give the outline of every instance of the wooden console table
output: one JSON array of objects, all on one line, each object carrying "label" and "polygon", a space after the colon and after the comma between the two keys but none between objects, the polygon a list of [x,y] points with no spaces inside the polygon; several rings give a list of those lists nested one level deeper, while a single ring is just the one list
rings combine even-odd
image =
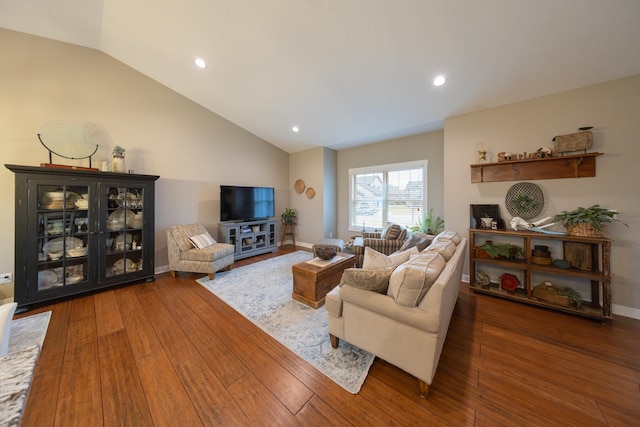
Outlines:
[{"label": "wooden console table", "polygon": [[[565,235],[554,235],[524,231],[478,229],[469,229],[469,286],[475,292],[488,294],[511,300],[565,312],[604,321],[612,319],[611,306],[611,281],[610,260],[612,240],[605,238],[580,237]],[[583,280],[590,283],[591,302],[583,302],[582,307],[565,307],[540,300],[533,295],[533,288],[544,281],[550,275],[569,281]],[[535,245],[549,244],[552,242],[562,243],[562,253],[557,253],[555,258],[568,258],[566,243],[581,245],[585,248],[584,260],[587,265],[581,265],[576,268],[561,269],[551,265],[541,265],[533,262],[532,251]],[[487,240],[514,243],[523,248],[524,260],[495,259],[477,257],[475,249]],[[520,279],[523,287],[511,292],[505,291],[496,282],[484,287],[476,282],[476,272],[483,267],[496,269],[509,273],[515,273]]]}]

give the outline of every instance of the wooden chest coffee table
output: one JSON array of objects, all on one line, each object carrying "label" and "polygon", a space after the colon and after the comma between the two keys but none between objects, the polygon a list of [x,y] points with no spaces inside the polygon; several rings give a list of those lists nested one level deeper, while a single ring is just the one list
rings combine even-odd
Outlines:
[{"label": "wooden chest coffee table", "polygon": [[340,259],[328,263],[317,258],[312,260],[296,264],[292,266],[293,278],[293,289],[292,298],[295,300],[315,308],[323,306],[326,294],[339,284],[344,269],[354,267],[355,260],[354,255],[343,253],[336,254]]}]

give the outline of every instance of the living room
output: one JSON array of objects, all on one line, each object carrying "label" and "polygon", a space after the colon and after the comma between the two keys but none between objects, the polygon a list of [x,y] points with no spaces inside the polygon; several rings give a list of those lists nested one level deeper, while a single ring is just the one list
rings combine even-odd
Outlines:
[{"label": "living room", "polygon": [[[577,131],[580,126],[594,126],[594,150],[605,154],[597,158],[597,174],[594,178],[539,180],[546,202],[542,217],[580,206],[597,204],[617,209],[629,229],[616,222],[607,227],[606,236],[612,238],[613,314],[640,320],[640,266],[632,261],[640,255],[640,200],[633,185],[640,173],[634,163],[640,154],[635,126],[640,112],[640,73],[485,109],[480,101],[474,112],[445,117],[442,128],[338,150],[322,147],[288,153],[100,51],[1,28],[0,67],[2,71],[0,108],[3,163],[36,166],[47,161],[47,153],[36,137],[43,123],[59,119],[100,124],[108,138],[95,155],[96,165],[109,158],[115,144],[127,148],[127,169],[136,173],[161,175],[156,185],[155,264],[159,274],[168,267],[166,231],[171,225],[201,222],[215,235],[219,216],[219,185],[268,185],[276,188],[276,215],[289,205],[298,211],[296,241],[303,247],[331,234],[345,240],[360,232],[349,227],[348,169],[420,159],[428,159],[428,206],[445,218],[446,227],[466,236],[469,225],[469,204],[481,203],[502,204],[511,182],[471,184],[469,166],[476,162],[477,143],[482,140],[494,160],[499,151],[532,152],[543,146],[553,146],[553,136]],[[0,198],[9,207],[2,212],[0,273],[14,271],[15,250],[14,174],[3,167],[0,173]],[[313,200],[294,192],[294,184],[298,178],[317,191]],[[86,161],[70,162],[86,166]]]}]

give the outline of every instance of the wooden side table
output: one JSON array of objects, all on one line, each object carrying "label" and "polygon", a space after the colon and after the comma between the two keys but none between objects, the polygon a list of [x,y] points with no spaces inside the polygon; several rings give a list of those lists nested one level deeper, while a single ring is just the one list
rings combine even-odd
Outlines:
[{"label": "wooden side table", "polygon": [[281,241],[281,248],[284,247],[284,243],[286,235],[291,236],[292,243],[294,247],[296,246],[295,239],[295,223],[282,223],[283,227],[283,229]]}]

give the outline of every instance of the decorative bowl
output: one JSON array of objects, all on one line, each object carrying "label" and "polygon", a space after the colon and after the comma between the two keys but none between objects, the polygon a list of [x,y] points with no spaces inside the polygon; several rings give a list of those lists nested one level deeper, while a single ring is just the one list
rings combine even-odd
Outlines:
[{"label": "decorative bowl", "polygon": [[336,256],[337,252],[335,248],[333,247],[320,247],[316,248],[316,256],[323,260],[330,260],[334,258]]}]

